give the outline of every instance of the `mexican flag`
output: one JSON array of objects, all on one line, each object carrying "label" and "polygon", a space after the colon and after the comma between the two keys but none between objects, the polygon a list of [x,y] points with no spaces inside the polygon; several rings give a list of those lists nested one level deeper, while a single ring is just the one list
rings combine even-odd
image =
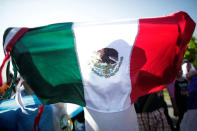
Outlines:
[{"label": "mexican flag", "polygon": [[192,36],[195,26],[194,21],[184,12],[178,12],[168,16],[153,18],[147,18],[136,20],[120,20],[99,22],[81,23],[59,23],[36,28],[10,28],[5,32],[4,49],[6,53],[6,57],[1,67],[1,86],[6,82],[4,76],[7,64],[11,58],[14,66],[23,78],[33,90],[43,104],[48,104],[60,102],[73,103],[101,112],[115,112],[122,111],[128,108],[137,98],[146,94],[162,90],[166,84],[170,83],[175,77],[180,68],[181,63],[189,41]]}]

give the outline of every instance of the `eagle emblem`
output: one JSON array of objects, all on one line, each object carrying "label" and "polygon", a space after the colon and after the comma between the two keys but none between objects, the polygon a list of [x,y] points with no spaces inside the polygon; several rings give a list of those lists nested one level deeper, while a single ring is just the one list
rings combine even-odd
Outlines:
[{"label": "eagle emblem", "polygon": [[120,57],[119,56],[118,52],[115,49],[111,48],[104,48],[102,49],[95,52],[94,51],[94,55],[91,60],[92,60],[90,66],[91,64],[91,68],[94,73],[99,76],[102,77],[108,78],[114,75],[118,72],[123,60],[123,57],[118,58]]}]

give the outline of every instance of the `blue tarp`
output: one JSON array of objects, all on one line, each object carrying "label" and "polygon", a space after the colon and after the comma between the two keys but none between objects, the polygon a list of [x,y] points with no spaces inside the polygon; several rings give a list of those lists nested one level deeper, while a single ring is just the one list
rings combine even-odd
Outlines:
[{"label": "blue tarp", "polygon": [[[19,106],[16,103],[15,99],[9,99],[1,101],[0,102],[0,130],[11,131],[33,131],[34,120],[36,117],[38,113],[39,107],[41,104],[41,103],[35,95],[28,95],[30,96],[25,96],[23,97],[24,105],[29,108],[33,108],[36,110],[34,111],[33,111],[25,109],[27,112],[27,114],[23,113]],[[44,131],[54,131],[53,122],[52,116],[53,118],[52,112],[53,114],[52,108],[53,107],[49,105],[45,105],[41,117],[39,124],[41,130]]]}]

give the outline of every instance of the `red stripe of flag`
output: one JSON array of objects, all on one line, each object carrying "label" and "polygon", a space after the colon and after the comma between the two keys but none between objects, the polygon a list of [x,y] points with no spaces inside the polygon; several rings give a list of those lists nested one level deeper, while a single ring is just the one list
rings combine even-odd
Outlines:
[{"label": "red stripe of flag", "polygon": [[6,49],[7,52],[11,52],[16,42],[30,29],[28,28],[21,28],[14,36],[10,41],[7,46]]},{"label": "red stripe of flag", "polygon": [[2,64],[0,68],[0,86],[2,86],[4,82],[3,80],[3,76],[2,72],[4,68],[6,68],[5,64],[6,64],[7,61],[8,63],[10,56],[11,55],[7,54],[4,59]]},{"label": "red stripe of flag", "polygon": [[139,20],[139,30],[131,56],[130,69],[130,75],[132,87],[131,98],[132,103],[139,97],[144,95],[162,90],[165,86],[167,84],[174,80],[179,69],[181,65],[183,57],[190,39],[192,36],[195,27],[195,23],[193,21],[185,12],[179,12],[167,17],[163,17],[142,19]]}]

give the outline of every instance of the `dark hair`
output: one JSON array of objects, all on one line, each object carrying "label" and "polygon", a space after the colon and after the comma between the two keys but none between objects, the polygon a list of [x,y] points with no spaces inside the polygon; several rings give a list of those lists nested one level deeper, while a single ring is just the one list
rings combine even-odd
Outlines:
[{"label": "dark hair", "polygon": [[182,64],[189,63],[191,62],[187,59],[184,59],[182,63]]}]

